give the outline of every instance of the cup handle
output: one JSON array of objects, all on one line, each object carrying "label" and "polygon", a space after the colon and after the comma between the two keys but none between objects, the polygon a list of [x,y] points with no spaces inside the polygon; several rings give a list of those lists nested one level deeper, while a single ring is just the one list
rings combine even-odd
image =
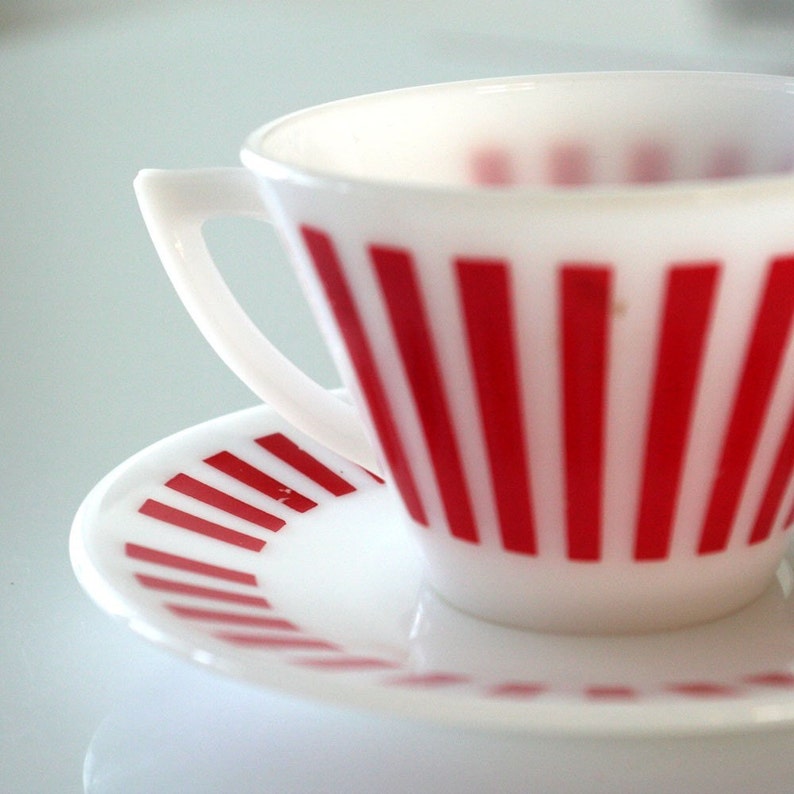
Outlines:
[{"label": "cup handle", "polygon": [[257,396],[271,406],[296,428],[332,450],[373,472],[378,472],[380,468],[354,408],[313,380],[282,354],[259,330],[234,297],[208,251],[202,231],[203,222],[217,216],[244,216],[269,221],[254,175],[242,167],[190,170],[143,169],[135,178],[134,187],[144,220],[157,252],[177,293],[201,332],[226,364]]}]

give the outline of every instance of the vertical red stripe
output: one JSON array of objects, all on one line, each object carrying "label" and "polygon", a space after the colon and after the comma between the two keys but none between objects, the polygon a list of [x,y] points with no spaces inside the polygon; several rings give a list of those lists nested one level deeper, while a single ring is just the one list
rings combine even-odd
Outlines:
[{"label": "vertical red stripe", "polygon": [[281,433],[275,433],[255,440],[257,444],[315,482],[336,497],[354,492],[356,488]]},{"label": "vertical red stripe", "polygon": [[598,560],[601,553],[601,524],[607,358],[611,285],[611,269],[603,266],[571,264],[563,266],[560,273],[562,340],[562,370],[568,555],[572,560]]},{"label": "vertical red stripe", "polygon": [[770,478],[768,482],[748,541],[753,544],[766,540],[770,535],[774,521],[791,480],[791,476],[794,469],[794,412],[790,416],[789,423],[783,441],[780,446]]},{"label": "vertical red stripe", "polygon": [[289,508],[298,512],[303,513],[317,506],[316,502],[299,493],[292,488],[229,452],[224,451],[206,458],[204,462],[216,469],[260,492]]},{"label": "vertical red stripe", "polygon": [[204,503],[218,508],[229,514],[250,522],[268,530],[277,531],[285,525],[285,521],[258,508],[199,481],[185,474],[180,474],[165,483],[167,487]]},{"label": "vertical red stripe", "polygon": [[559,186],[573,186],[586,184],[592,181],[592,165],[591,154],[588,147],[584,144],[576,143],[561,143],[552,147],[548,154],[548,179],[551,184]]},{"label": "vertical red stripe", "polygon": [[257,586],[257,580],[254,574],[215,565],[180,556],[132,543],[126,543],[125,552],[129,558],[134,559],[210,577],[253,586]]},{"label": "vertical red stripe", "polygon": [[654,142],[643,142],[638,144],[631,150],[628,171],[628,178],[630,182],[639,183],[656,183],[671,179],[671,166],[669,149],[660,143]]},{"label": "vertical red stripe", "polygon": [[794,312],[794,256],[776,258],[772,261],[750,340],[721,453],[704,523],[702,528],[699,552],[705,554],[723,550],[728,542],[732,525],[739,503],[790,333],[791,319]]},{"label": "vertical red stripe", "polygon": [[386,395],[364,327],[331,240],[324,232],[304,226],[301,230],[303,238],[327,297],[356,372],[374,424],[379,436],[382,449],[396,486],[411,517],[420,524],[427,525],[427,519]]},{"label": "vertical red stripe", "polygon": [[515,179],[513,158],[508,150],[503,148],[484,148],[473,152],[471,158],[472,179],[475,184],[491,186],[502,186],[514,183]]},{"label": "vertical red stripe", "polygon": [[747,172],[746,152],[738,147],[729,145],[717,149],[713,154],[712,159],[708,165],[706,172],[706,176],[712,178],[727,178],[739,176]]},{"label": "vertical red stripe", "polygon": [[536,554],[535,528],[531,502],[525,438],[523,426],[509,272],[506,263],[499,261],[460,258],[456,263],[469,343],[469,352],[474,372],[482,424],[488,450],[492,482],[499,516],[502,541],[506,550],[528,554]]},{"label": "vertical red stripe", "polygon": [[662,559],[668,556],[674,514],[696,390],[719,270],[719,265],[711,264],[673,267],[668,273],[648,428],[640,503],[638,513],[635,558],[641,560]]},{"label": "vertical red stripe", "polygon": [[451,533],[457,538],[472,542],[479,541],[452,420],[449,413],[443,382],[429,325],[410,254],[403,250],[371,245],[370,252],[381,287],[406,373],[410,383],[439,486]]},{"label": "vertical red stripe", "polygon": [[225,543],[249,550],[259,552],[266,545],[265,541],[260,539],[201,518],[161,503],[155,500],[147,499],[139,509],[139,513],[179,528],[200,534]]}]

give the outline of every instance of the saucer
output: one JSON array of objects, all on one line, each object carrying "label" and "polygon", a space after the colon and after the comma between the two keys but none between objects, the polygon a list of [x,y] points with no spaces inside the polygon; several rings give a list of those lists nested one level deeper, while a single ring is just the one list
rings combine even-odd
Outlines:
[{"label": "saucer", "polygon": [[254,407],[190,428],[143,450],[106,476],[85,499],[74,521],[70,541],[71,560],[79,582],[100,607],[149,640],[204,666],[270,689],[347,706],[462,726],[553,735],[655,735],[757,730],[794,726],[794,576],[789,556],[764,595],[741,612],[709,624],[657,634],[604,637],[577,637],[534,633],[483,622],[451,608],[423,584],[421,558],[401,520],[390,490],[375,476],[302,436],[266,406]]}]

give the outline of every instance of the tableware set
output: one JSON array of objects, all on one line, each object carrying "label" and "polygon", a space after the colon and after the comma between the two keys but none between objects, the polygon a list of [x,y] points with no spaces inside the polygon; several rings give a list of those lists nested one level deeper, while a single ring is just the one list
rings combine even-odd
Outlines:
[{"label": "tableware set", "polygon": [[[792,524],[794,447],[794,81],[785,77],[707,73],[639,72],[532,76],[426,86],[334,102],[284,117],[250,134],[241,153],[243,168],[140,172],[135,187],[147,227],[178,294],[210,344],[267,405],[209,422],[153,446],[114,471],[88,496],[74,524],[71,552],[79,579],[100,605],[146,636],[197,661],[267,686],[366,708],[470,726],[568,734],[702,732],[780,727],[794,720],[794,634],[788,528]],[[270,219],[278,229],[347,388],[331,394],[279,354],[248,318],[220,276],[203,241],[202,223],[223,214]]]}]

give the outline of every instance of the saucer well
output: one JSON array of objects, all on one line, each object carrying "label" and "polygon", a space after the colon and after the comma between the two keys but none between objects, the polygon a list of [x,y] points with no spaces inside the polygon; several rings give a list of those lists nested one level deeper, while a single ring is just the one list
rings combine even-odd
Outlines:
[{"label": "saucer well", "polygon": [[401,521],[390,491],[379,479],[298,433],[266,406],[258,406],[193,427],[145,449],[107,475],[85,499],[75,518],[70,539],[71,560],[79,582],[100,607],[154,643],[221,672],[275,690],[357,708],[463,726],[554,735],[656,735],[757,730],[794,726],[794,577],[789,557],[764,595],[744,610],[721,620],[683,630],[635,636],[585,637],[540,634],[482,622],[451,608],[423,584],[422,561]]}]

